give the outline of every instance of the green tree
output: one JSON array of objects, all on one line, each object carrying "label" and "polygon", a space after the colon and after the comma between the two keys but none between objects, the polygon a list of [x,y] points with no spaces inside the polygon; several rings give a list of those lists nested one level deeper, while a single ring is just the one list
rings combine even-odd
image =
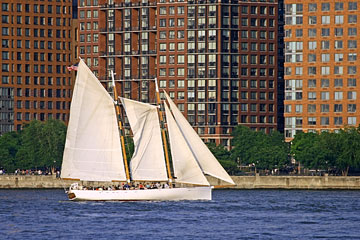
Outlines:
[{"label": "green tree", "polygon": [[35,120],[28,123],[30,124],[25,125],[23,129],[20,133],[20,144],[19,149],[16,155],[16,159],[17,167],[27,169],[41,167],[43,165],[41,161],[42,159],[38,156],[42,155],[40,153],[43,123],[39,121]]},{"label": "green tree", "polygon": [[10,172],[14,172],[16,168],[16,164],[15,157],[18,151],[20,138],[18,133],[16,132],[9,132],[4,134],[4,135],[0,137],[0,167],[2,167],[6,169],[6,171]]},{"label": "green tree", "polygon": [[241,163],[248,164],[255,164],[256,168],[262,169],[266,169],[270,170],[276,168],[281,168],[288,163],[288,144],[284,140],[284,138],[282,134],[278,132],[273,133],[268,135],[260,131],[256,132],[244,126],[238,125],[233,133],[233,142],[232,140],[233,147],[231,153],[232,158],[236,159],[240,158]]},{"label": "green tree", "polygon": [[4,167],[6,170],[11,172],[18,168],[23,169],[59,167],[61,166],[66,133],[66,127],[64,123],[58,120],[49,120],[45,122],[42,122],[34,120],[24,126],[22,131],[7,133],[0,137],[0,167]]},{"label": "green tree", "polygon": [[56,120],[47,120],[43,125],[41,133],[40,145],[39,154],[40,161],[42,166],[59,168],[62,163],[63,152],[65,144],[66,134],[66,125],[62,121]]},{"label": "green tree", "polygon": [[307,133],[301,132],[296,134],[292,142],[291,147],[291,153],[297,161],[299,161],[304,167],[314,169],[327,169],[327,154],[326,150],[323,146],[323,143],[319,134],[310,132],[311,133]]},{"label": "green tree", "polygon": [[320,141],[319,143],[324,153],[325,162],[324,167],[324,169],[335,169],[336,167],[336,160],[339,156],[341,153],[341,142],[339,138],[340,135],[336,133],[332,132],[322,132],[320,135]]},{"label": "green tree", "polygon": [[336,165],[341,171],[343,176],[347,176],[350,168],[353,167],[359,167],[360,165],[360,126],[357,128],[352,127],[341,130],[340,129],[339,136],[339,141],[341,144],[341,152],[337,158],[336,161]]},{"label": "green tree", "polygon": [[135,149],[133,148],[135,148],[133,140],[133,138],[129,136],[126,136],[124,139],[124,140],[126,155],[128,163],[129,166],[131,158],[133,154]]}]

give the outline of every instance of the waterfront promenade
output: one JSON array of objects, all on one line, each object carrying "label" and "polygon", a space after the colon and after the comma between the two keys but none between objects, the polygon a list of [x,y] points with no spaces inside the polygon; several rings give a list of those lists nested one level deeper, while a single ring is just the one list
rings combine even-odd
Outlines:
[{"label": "waterfront promenade", "polygon": [[[342,189],[346,190],[351,189],[356,190],[360,190],[360,176],[351,176],[349,177],[335,176],[265,176],[255,175],[257,176],[231,176],[236,184],[235,186],[227,186],[225,187],[236,189],[317,189]],[[0,189],[25,188],[50,189],[63,188],[67,187],[75,181],[69,180],[62,180],[53,175],[0,175]],[[212,177],[208,177],[209,182],[213,185],[222,185],[223,183]],[[98,186],[103,185],[103,183],[97,182],[84,182],[85,185],[90,186]]]}]

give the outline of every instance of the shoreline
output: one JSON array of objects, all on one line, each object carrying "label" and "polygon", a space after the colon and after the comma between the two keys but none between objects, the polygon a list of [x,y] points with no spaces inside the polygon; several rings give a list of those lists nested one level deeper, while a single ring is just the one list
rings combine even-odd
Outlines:
[{"label": "shoreline", "polygon": [[[252,176],[231,176],[236,184],[235,186],[230,186],[226,183],[213,177],[207,177],[210,184],[216,186],[216,188],[239,189],[282,189],[325,190],[329,190],[333,189],[338,190],[360,190],[360,176],[319,176],[262,176],[258,175]],[[71,183],[77,182],[78,181],[60,179],[53,175],[0,175],[0,189],[61,189],[69,187]],[[100,186],[104,184],[103,182],[90,182],[84,181],[83,184],[90,186]]]}]

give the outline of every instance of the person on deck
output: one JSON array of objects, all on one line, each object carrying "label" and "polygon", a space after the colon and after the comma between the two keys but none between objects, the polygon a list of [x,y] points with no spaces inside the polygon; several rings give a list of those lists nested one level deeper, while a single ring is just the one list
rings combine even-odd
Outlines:
[{"label": "person on deck", "polygon": [[124,190],[129,190],[130,188],[130,186],[127,182],[123,187]]}]

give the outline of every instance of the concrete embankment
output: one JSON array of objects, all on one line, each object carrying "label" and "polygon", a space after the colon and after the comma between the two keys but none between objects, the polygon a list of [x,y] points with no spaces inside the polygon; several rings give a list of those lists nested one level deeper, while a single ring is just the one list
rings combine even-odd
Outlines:
[{"label": "concrete embankment", "polygon": [[[360,177],[323,176],[261,176],[257,175],[255,176],[234,176],[232,177],[237,186],[230,187],[236,189],[349,189],[360,190]],[[51,176],[40,176],[6,175],[0,175],[0,189],[21,188],[45,188],[49,189],[54,188],[62,188],[67,187],[75,181],[67,180],[61,180],[56,178],[55,175]],[[212,185],[225,185],[227,184],[214,178],[210,177],[208,179]],[[104,183],[90,182],[84,182],[85,185],[90,186],[100,186]]]}]

